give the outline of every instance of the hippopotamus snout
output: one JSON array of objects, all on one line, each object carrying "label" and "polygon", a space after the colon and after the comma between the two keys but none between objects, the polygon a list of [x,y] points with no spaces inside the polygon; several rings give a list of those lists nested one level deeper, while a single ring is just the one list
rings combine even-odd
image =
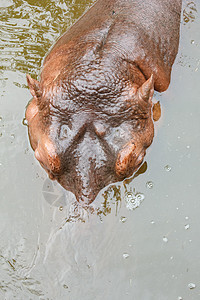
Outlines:
[{"label": "hippopotamus snout", "polygon": [[84,131],[82,131],[82,136],[79,134],[79,142],[75,139],[69,148],[65,149],[65,153],[61,157],[62,173],[56,177],[57,180],[65,189],[70,190],[74,193],[78,201],[89,203],[93,202],[100,190],[111,182],[115,182],[123,179],[128,176],[131,176],[134,171],[139,167],[142,162],[146,152],[146,149],[143,143],[138,143],[136,139],[125,143],[121,150],[120,143],[118,149],[114,148],[112,142],[105,138],[106,134],[103,129],[103,125],[101,128],[102,130],[100,133],[100,125],[97,129],[96,123],[90,123],[90,126],[84,126]]},{"label": "hippopotamus snout", "polygon": [[[85,128],[85,131],[77,146],[76,139],[74,142],[73,149],[72,151],[72,146],[68,149],[67,149],[62,157],[61,162],[63,170],[62,174],[56,178],[61,185],[66,189],[73,191],[78,201],[84,201],[84,203],[91,203],[95,198],[100,190],[108,184],[111,180],[115,180],[117,175],[113,172],[115,163],[115,155],[113,152],[105,142],[101,141],[95,133]],[[92,123],[90,128],[92,130]],[[90,146],[88,149],[88,144]]]}]

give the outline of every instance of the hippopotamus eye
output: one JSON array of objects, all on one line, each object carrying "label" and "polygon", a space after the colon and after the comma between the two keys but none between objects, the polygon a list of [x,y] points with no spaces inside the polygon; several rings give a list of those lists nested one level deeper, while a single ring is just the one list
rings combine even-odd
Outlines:
[{"label": "hippopotamus eye", "polygon": [[59,137],[60,139],[64,139],[68,138],[69,134],[69,127],[66,125],[62,125],[60,129]]}]

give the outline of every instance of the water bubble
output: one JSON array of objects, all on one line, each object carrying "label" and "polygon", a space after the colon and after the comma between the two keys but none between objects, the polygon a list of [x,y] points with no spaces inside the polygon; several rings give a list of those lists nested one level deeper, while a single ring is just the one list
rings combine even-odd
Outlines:
[{"label": "water bubble", "polygon": [[164,236],[163,238],[163,242],[167,243],[168,242],[168,238]]},{"label": "water bubble", "polygon": [[146,184],[146,187],[150,189],[152,189],[154,185],[152,181],[148,181]]},{"label": "water bubble", "polygon": [[13,134],[11,134],[11,138],[14,139],[15,137],[15,135]]},{"label": "water bubble", "polygon": [[155,221],[152,220],[150,223],[153,224],[155,224]]},{"label": "water bubble", "polygon": [[136,195],[136,199],[139,201],[145,200],[143,199],[145,198],[143,194],[139,193],[137,194]]},{"label": "water bubble", "polygon": [[24,126],[28,126],[28,122],[26,118],[23,118],[22,123]]},{"label": "water bubble", "polygon": [[124,223],[127,221],[127,218],[122,216],[120,219],[121,222]]},{"label": "water bubble", "polygon": [[179,295],[178,300],[182,300],[184,299],[180,296]]},{"label": "water bubble", "polygon": [[163,168],[168,172],[170,172],[172,169],[173,168],[169,165],[167,165]]},{"label": "water bubble", "polygon": [[131,199],[134,195],[134,193],[132,192],[127,192],[126,194],[126,198],[129,199]]},{"label": "water bubble", "polygon": [[26,148],[24,152],[26,155],[29,151],[29,148]]},{"label": "water bubble", "polygon": [[196,42],[193,40],[191,40],[191,44],[194,44]]},{"label": "water bubble", "polygon": [[92,268],[91,267],[91,265],[87,264],[88,269]]},{"label": "water bubble", "polygon": [[185,226],[185,230],[188,230],[190,227],[190,225],[188,224],[186,225]]},{"label": "water bubble", "polygon": [[63,288],[68,289],[68,286],[65,284],[64,283]]},{"label": "water bubble", "polygon": [[63,211],[63,206],[60,206],[59,209],[61,211]]},{"label": "water bubble", "polygon": [[189,289],[193,289],[196,288],[196,284],[192,283],[189,283],[188,286]]},{"label": "water bubble", "polygon": [[190,218],[187,216],[184,218],[187,220]]},{"label": "water bubble", "polygon": [[129,258],[129,254],[128,253],[124,253],[123,256],[124,260],[125,259]]},{"label": "water bubble", "polygon": [[126,192],[125,198],[127,205],[126,203],[126,207],[130,210],[133,210],[140,206],[141,202],[144,200],[145,196],[141,193],[134,194],[133,192],[128,192],[127,194]]},{"label": "water bubble", "polygon": [[0,120],[1,122],[3,118],[0,116]]}]

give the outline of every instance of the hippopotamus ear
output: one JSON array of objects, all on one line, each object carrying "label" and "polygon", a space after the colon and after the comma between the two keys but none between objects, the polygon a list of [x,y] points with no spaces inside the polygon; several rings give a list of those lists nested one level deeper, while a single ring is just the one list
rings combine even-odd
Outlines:
[{"label": "hippopotamus ear", "polygon": [[146,102],[150,102],[152,99],[154,92],[154,84],[153,73],[150,78],[138,89],[138,95],[139,99],[141,99]]},{"label": "hippopotamus ear", "polygon": [[31,77],[28,73],[26,76],[28,85],[31,93],[33,97],[39,99],[41,97],[42,93],[41,89],[40,82],[39,82],[36,80],[32,78]]}]

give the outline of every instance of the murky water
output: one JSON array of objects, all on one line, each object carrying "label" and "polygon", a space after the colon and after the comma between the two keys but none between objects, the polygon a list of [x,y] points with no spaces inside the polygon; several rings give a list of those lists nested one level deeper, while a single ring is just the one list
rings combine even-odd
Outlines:
[{"label": "murky water", "polygon": [[60,186],[51,182],[35,160],[28,142],[26,127],[22,125],[25,107],[30,97],[25,78],[26,71],[36,78],[39,72],[43,57],[59,35],[65,31],[84,11],[94,1],[66,0],[0,0],[0,192],[0,299],[13,300],[13,299],[70,300],[116,299],[145,300],[200,299],[200,251],[200,228],[199,224],[200,200],[199,170],[200,166],[200,123],[199,119],[200,111],[200,5],[199,1],[184,1],[182,19],[180,49],[173,69],[171,86],[163,95],[156,94],[155,98],[161,102],[162,110],[162,119],[156,123],[156,135],[153,144],[150,148],[140,175],[131,180],[105,188],[88,211],[76,205],[73,195],[65,192]]}]

